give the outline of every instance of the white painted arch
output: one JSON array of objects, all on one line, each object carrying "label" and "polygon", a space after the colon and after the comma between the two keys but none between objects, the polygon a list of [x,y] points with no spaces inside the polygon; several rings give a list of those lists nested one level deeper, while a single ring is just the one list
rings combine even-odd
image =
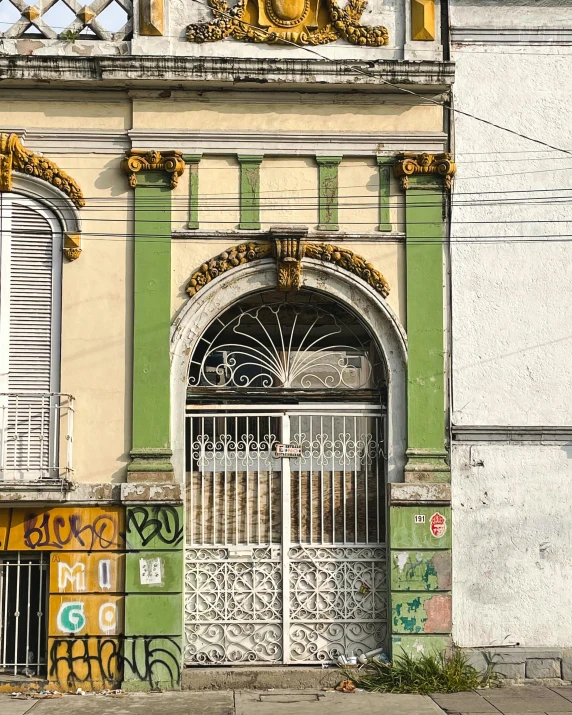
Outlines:
[{"label": "white painted arch", "polygon": [[[385,360],[388,383],[388,438],[387,453],[389,482],[403,481],[403,468],[405,464],[406,434],[406,358],[407,352],[405,332],[398,319],[382,297],[365,282],[335,265],[312,259],[303,259],[302,289],[317,291],[337,301],[359,315],[377,341],[381,353]],[[200,337],[211,323],[226,310],[247,295],[276,287],[276,264],[271,258],[239,266],[219,276],[204,287],[185,305],[173,322],[171,333],[171,428],[174,469],[177,481],[184,484],[184,423],[186,392],[190,358]]]},{"label": "white painted arch", "polygon": [[12,192],[34,199],[50,210],[57,218],[61,225],[62,232],[81,233],[81,222],[79,211],[66,194],[48,182],[33,176],[17,172],[12,172]]}]

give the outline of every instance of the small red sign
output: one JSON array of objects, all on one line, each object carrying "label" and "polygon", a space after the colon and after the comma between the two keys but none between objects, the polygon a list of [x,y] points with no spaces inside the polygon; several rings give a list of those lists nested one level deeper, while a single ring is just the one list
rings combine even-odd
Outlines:
[{"label": "small red sign", "polygon": [[430,530],[434,537],[439,538],[443,537],[446,532],[447,528],[446,519],[443,515],[437,512],[431,516],[430,521]]}]

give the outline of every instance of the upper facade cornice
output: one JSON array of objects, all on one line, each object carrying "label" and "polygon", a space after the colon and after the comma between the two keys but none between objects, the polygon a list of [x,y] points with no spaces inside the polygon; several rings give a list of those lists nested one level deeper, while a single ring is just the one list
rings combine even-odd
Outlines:
[{"label": "upper facade cornice", "polygon": [[75,87],[97,82],[97,88],[178,88],[223,87],[277,89],[277,85],[292,90],[309,89],[316,90],[316,84],[320,89],[342,91],[358,88],[362,91],[396,92],[394,85],[416,91],[424,89],[436,92],[446,91],[452,85],[454,78],[454,64],[450,62],[431,61],[379,60],[367,62],[336,60],[245,58],[133,56],[99,57],[34,56],[2,56],[0,60],[0,82],[5,86],[44,86],[47,81],[52,86]]}]

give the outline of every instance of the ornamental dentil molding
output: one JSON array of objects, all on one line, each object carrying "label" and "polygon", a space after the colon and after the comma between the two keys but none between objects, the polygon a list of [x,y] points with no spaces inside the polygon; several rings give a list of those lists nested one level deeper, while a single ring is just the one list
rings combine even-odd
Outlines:
[{"label": "ornamental dentil molding", "polygon": [[49,183],[66,195],[77,208],[85,207],[85,200],[78,184],[52,161],[25,148],[16,134],[0,134],[0,192],[8,192],[12,190],[12,175],[14,171],[33,176]]}]

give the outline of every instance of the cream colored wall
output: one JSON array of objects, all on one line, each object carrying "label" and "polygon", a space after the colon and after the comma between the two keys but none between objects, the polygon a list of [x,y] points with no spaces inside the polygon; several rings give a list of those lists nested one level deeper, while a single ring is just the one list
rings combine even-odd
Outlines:
[{"label": "cream colored wall", "polygon": [[82,156],[66,154],[50,156],[62,169],[74,177],[82,188],[86,199],[86,206],[82,211],[82,255],[74,262],[64,260],[62,290],[62,334],[61,389],[74,395],[76,399],[74,422],[74,464],[76,477],[79,482],[123,481],[125,468],[129,460],[131,432],[132,256],[130,193],[125,175],[119,172],[119,157],[110,158],[100,155]]},{"label": "cream colored wall", "polygon": [[349,100],[346,94],[343,101],[333,101],[339,95],[285,95],[281,101],[261,94],[258,100],[243,101],[239,94],[226,93],[226,99],[198,98],[194,100],[178,99],[155,99],[149,98],[133,100],[133,129],[235,131],[293,131],[314,132],[338,130],[341,138],[346,132],[407,131],[443,132],[442,107],[425,104],[415,105],[403,103],[392,103],[382,100],[362,102],[355,96]]},{"label": "cream colored wall", "polygon": [[116,131],[128,130],[131,125],[131,104],[125,92],[98,94],[85,92],[60,92],[52,90],[48,93],[39,91],[28,92],[20,91],[11,91],[9,100],[3,97],[0,103],[0,128],[29,128]]}]

